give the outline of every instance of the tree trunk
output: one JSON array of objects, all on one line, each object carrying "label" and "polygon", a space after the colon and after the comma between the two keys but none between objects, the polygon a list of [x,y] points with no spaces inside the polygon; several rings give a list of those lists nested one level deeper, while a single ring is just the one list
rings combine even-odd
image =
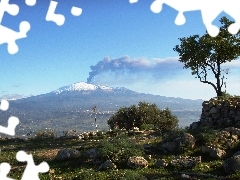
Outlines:
[{"label": "tree trunk", "polygon": [[220,61],[218,56],[217,63],[217,73],[215,77],[216,77],[217,81],[217,91],[216,89],[217,97],[223,96],[222,95],[222,93],[221,86],[222,88],[221,83],[221,78],[220,80],[221,73],[221,69],[220,64],[221,66]]}]

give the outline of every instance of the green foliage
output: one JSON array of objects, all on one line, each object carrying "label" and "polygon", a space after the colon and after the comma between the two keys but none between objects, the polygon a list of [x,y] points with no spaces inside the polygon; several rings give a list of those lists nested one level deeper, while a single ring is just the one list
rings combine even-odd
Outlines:
[{"label": "green foliage", "polygon": [[203,145],[210,145],[208,144],[215,140],[217,134],[217,130],[215,130],[209,127],[200,127],[200,128],[192,130],[189,130],[189,133],[194,136],[197,142]]},{"label": "green foliage", "polygon": [[159,109],[156,104],[151,104],[144,102],[139,102],[138,106],[134,105],[133,105],[129,107],[123,107],[118,110],[108,121],[108,124],[112,130],[116,128],[120,129],[124,128],[128,130],[134,128],[132,127],[137,127],[139,128],[148,125],[148,126],[153,125],[155,129],[164,130],[176,128],[178,125],[178,120],[176,116],[172,115],[171,111],[167,108],[162,110]]},{"label": "green foliage", "polygon": [[[236,35],[233,35],[228,32],[228,28],[233,22],[229,20],[225,17],[221,17],[220,22],[222,25],[218,36],[214,38],[207,34],[207,33],[200,37],[199,35],[193,35],[189,37],[185,38],[180,38],[181,44],[175,46],[174,51],[178,52],[180,57],[179,61],[184,63],[184,68],[190,68],[192,72],[192,75],[196,75],[196,78],[199,78],[200,82],[210,84],[215,90],[218,96],[222,96],[223,90],[222,92],[222,87],[225,83],[224,81],[226,73],[227,75],[230,69],[222,69],[222,64],[237,59],[240,55],[240,35],[239,31]],[[211,72],[215,79],[216,79],[216,83],[206,80],[209,76],[208,72]]]},{"label": "green foliage", "polygon": [[223,91],[222,96],[214,97],[210,100],[226,100],[231,99],[240,98],[240,96],[236,95],[232,95],[226,92],[224,92]]},{"label": "green foliage", "polygon": [[137,172],[131,171],[126,171],[126,173],[124,173],[124,177],[120,178],[120,180],[146,180],[146,178],[142,175]]},{"label": "green foliage", "polygon": [[[1,162],[8,162],[13,167],[8,175],[8,177],[15,179],[21,179],[26,163],[16,161],[16,154],[20,149],[27,150],[28,153],[33,155],[35,164],[39,164],[43,161],[47,162],[50,167],[50,171],[46,173],[39,173],[39,178],[43,180],[57,180],[61,179],[68,180],[88,180],[95,179],[103,180],[107,179],[122,180],[144,180],[148,179],[175,180],[182,178],[175,172],[178,171],[196,174],[201,174],[218,176],[221,179],[240,179],[240,170],[232,174],[225,173],[222,164],[225,159],[232,156],[235,152],[239,151],[240,144],[227,152],[227,157],[220,160],[216,160],[201,153],[200,149],[202,144],[197,143],[193,150],[187,150],[183,152],[178,152],[178,155],[185,156],[202,156],[202,162],[194,167],[192,168],[175,167],[170,165],[160,168],[155,167],[154,164],[158,159],[165,159],[169,164],[174,156],[173,154],[163,154],[158,151],[152,151],[151,160],[148,160],[149,164],[148,168],[138,169],[131,169],[127,167],[126,159],[130,156],[135,155],[140,156],[144,156],[143,149],[143,143],[139,140],[149,135],[146,133],[139,133],[134,140],[129,136],[122,134],[115,137],[109,137],[107,133],[104,135],[105,140],[100,141],[100,145],[97,141],[87,140],[84,141],[55,138],[54,140],[50,139],[30,139],[22,140],[17,138],[7,139],[0,139],[1,154],[0,159]],[[163,132],[163,137],[157,137],[158,140],[162,138],[165,140],[170,141],[176,138],[183,132],[188,132],[198,139],[207,142],[212,140],[220,130],[213,130],[207,127],[203,127],[196,130],[186,130],[176,129]],[[97,148],[102,152],[105,159],[112,158],[116,160],[117,169],[111,169],[103,171],[97,171],[100,164],[96,164],[83,158],[82,158],[85,151],[90,148]],[[76,160],[72,160],[59,163],[59,161],[54,160],[56,150],[69,147],[74,148],[78,147],[77,150],[81,151],[82,156]],[[152,146],[155,143],[152,143],[153,138],[149,139],[145,138],[144,143]],[[199,176],[198,179],[219,179],[217,178],[203,177]],[[197,179],[195,177],[191,177],[191,179]],[[158,134],[160,132],[154,132]]]},{"label": "green foliage", "polygon": [[152,124],[142,124],[139,129],[142,130],[153,130],[154,129],[154,125]]},{"label": "green foliage", "polygon": [[122,134],[114,138],[106,140],[102,140],[100,144],[100,148],[99,151],[101,155],[102,158],[106,160],[106,159],[110,159],[115,163],[120,163],[118,164],[125,163],[126,163],[128,158],[131,156],[142,156],[143,154],[143,147],[139,145],[137,145],[134,141],[130,139],[125,135]]}]

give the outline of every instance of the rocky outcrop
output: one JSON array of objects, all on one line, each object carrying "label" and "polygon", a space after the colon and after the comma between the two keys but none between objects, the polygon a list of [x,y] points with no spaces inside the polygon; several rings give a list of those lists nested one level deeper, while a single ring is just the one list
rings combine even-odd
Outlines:
[{"label": "rocky outcrop", "polygon": [[[235,127],[240,127],[240,97],[232,97],[234,98],[229,98],[224,100],[220,100],[212,99],[209,101],[204,101],[202,104],[202,112],[199,124],[200,125],[216,128],[224,128],[232,126]],[[196,127],[196,123],[192,123],[190,127],[194,128]]]},{"label": "rocky outcrop", "polygon": [[161,149],[162,150],[165,152],[169,152],[172,153],[180,149],[181,148],[187,148],[191,149],[194,148],[196,140],[195,139],[191,134],[187,133],[182,133],[182,135],[181,136],[176,138],[172,141],[168,142],[162,144]]}]

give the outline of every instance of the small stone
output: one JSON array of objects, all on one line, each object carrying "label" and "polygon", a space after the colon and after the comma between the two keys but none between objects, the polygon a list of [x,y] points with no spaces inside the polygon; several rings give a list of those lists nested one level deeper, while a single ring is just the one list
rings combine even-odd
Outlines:
[{"label": "small stone", "polygon": [[116,169],[117,167],[111,160],[107,160],[107,161],[100,165],[98,169],[99,171],[102,170],[112,169]]}]

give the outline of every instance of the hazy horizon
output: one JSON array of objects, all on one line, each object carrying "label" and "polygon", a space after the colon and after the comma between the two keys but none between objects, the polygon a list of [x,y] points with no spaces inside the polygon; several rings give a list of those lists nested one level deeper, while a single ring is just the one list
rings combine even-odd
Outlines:
[{"label": "hazy horizon", "polygon": [[[180,97],[186,99],[203,99],[207,100],[217,95],[212,86],[202,83],[192,75],[190,69],[183,69],[183,64],[178,61],[178,55],[173,49],[176,45],[180,44],[179,38],[197,34],[202,35],[206,30],[203,24],[200,10],[184,13],[187,22],[181,26],[177,26],[174,22],[178,12],[167,5],[163,5],[162,13],[156,14],[150,10],[151,1],[140,1],[130,5],[129,0],[119,1],[103,0],[100,4],[97,0],[59,2],[55,12],[65,15],[65,23],[60,27],[53,22],[49,22],[45,20],[46,15],[50,1],[45,0],[37,2],[35,6],[31,7],[26,6],[24,2],[12,1],[20,6],[20,13],[15,17],[9,15],[3,16],[3,24],[16,31],[19,31],[19,23],[23,20],[30,21],[31,27],[27,38],[21,39],[16,42],[19,47],[19,52],[13,55],[8,54],[6,44],[0,45],[1,63],[1,75],[0,98],[12,94],[26,95],[24,96],[44,94],[64,86],[79,82],[88,82],[93,84],[104,85],[112,87],[125,87],[131,90],[143,93],[147,93],[169,97]],[[238,95],[240,86],[240,60],[235,60],[230,63],[226,63],[225,67],[230,69],[230,73],[227,77],[227,93]],[[81,16],[73,16],[70,12],[72,6],[83,8]],[[217,24],[221,16],[227,14],[220,14],[214,23]]]}]

